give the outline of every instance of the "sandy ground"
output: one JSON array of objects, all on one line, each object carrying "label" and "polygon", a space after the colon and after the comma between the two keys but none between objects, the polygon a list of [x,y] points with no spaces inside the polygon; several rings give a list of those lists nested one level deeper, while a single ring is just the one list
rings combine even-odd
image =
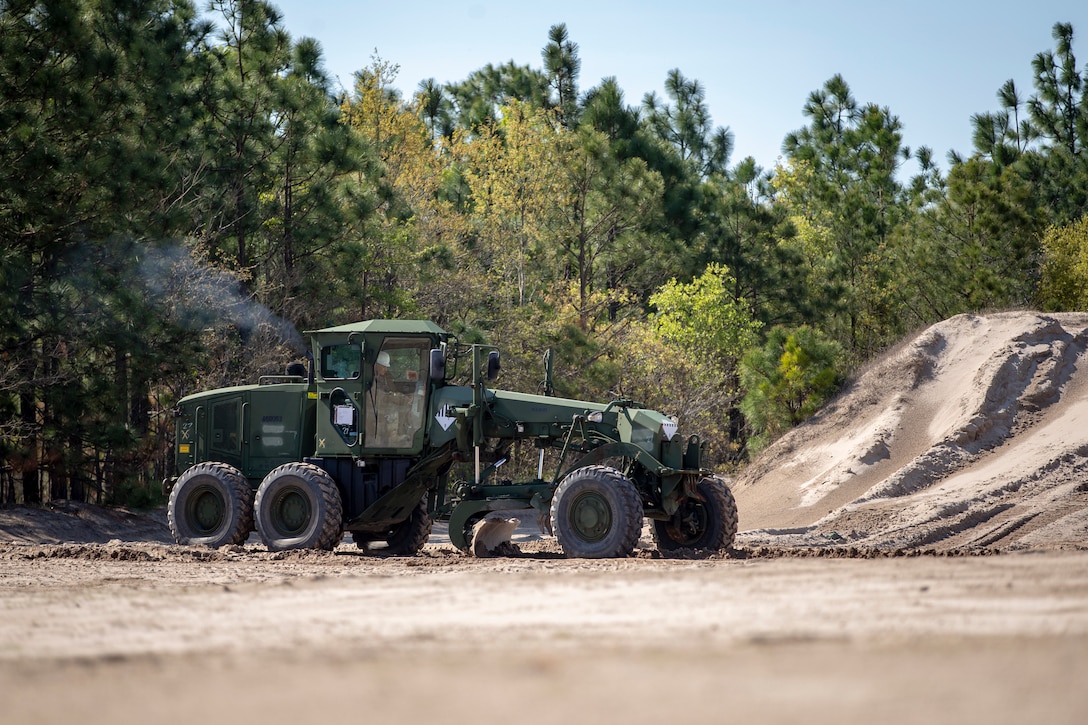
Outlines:
[{"label": "sandy ground", "polygon": [[1082,723],[1088,701],[1088,551],[1040,551],[984,555],[821,556],[813,549],[745,550],[711,559],[663,559],[644,541],[637,556],[621,561],[566,560],[552,541],[521,535],[522,558],[474,559],[450,548],[439,530],[418,558],[384,558],[343,543],[335,552],[268,552],[255,543],[213,551],[169,545],[156,517],[133,517],[70,506],[39,518],[129,518],[128,539],[97,543],[0,543],[0,719],[5,723],[161,723],[238,720],[274,723],[346,718],[393,722],[515,723],[606,722],[914,723],[919,722]]},{"label": "sandy ground", "polygon": [[0,723],[282,722],[352,718],[369,722],[540,723],[652,722],[851,723],[1084,723],[1088,705],[1088,316],[1012,314],[957,317],[925,331],[874,365],[818,416],[774,445],[733,482],[742,526],[734,550],[712,558],[662,558],[647,536],[629,560],[565,560],[551,538],[519,528],[520,557],[478,560],[454,551],[439,526],[421,556],[399,559],[361,552],[345,542],[334,552],[267,552],[255,542],[213,551],[172,545],[162,512],[142,514],[63,503],[44,509],[0,509]]}]

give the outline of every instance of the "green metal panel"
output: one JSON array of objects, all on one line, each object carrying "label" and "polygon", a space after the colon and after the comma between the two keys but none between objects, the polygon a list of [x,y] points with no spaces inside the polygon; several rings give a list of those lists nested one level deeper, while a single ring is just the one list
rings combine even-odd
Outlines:
[{"label": "green metal panel", "polygon": [[[468,387],[456,386],[447,386],[436,390],[434,396],[431,407],[432,413],[429,424],[429,443],[431,447],[437,447],[445,444],[457,438],[458,424],[457,408],[464,409],[471,405],[472,397],[471,391]],[[459,418],[464,426],[464,415]]]},{"label": "green metal panel", "polygon": [[656,457],[660,456],[659,444],[662,439],[662,429],[665,416],[658,412],[646,409],[636,408],[627,408],[620,411],[618,426],[621,439],[636,445]]},{"label": "green metal panel", "polygon": [[494,395],[495,403],[501,415],[528,422],[541,423],[539,422],[569,424],[574,415],[581,415],[596,411],[604,411],[609,407],[605,404],[562,398],[505,391],[496,391]]},{"label": "green metal panel", "polygon": [[447,335],[446,331],[431,321],[425,320],[367,320],[314,330],[306,331],[305,334],[312,335],[323,335],[328,334],[341,337],[353,333],[404,334],[424,334]]},{"label": "green metal panel", "polygon": [[234,390],[228,394],[208,400],[207,430],[208,450],[208,458],[229,464],[239,469],[243,469],[243,396],[240,391]]},{"label": "green metal panel", "polygon": [[315,455],[324,457],[355,456],[359,454],[362,437],[363,412],[362,408],[363,392],[362,380],[337,380],[330,382],[317,382]]},{"label": "green metal panel", "polygon": [[303,383],[258,386],[248,390],[245,396],[245,465],[242,472],[251,480],[259,481],[270,471],[281,464],[300,460],[307,454],[304,448],[312,446],[312,431],[307,441],[307,426],[305,417],[308,386]]}]

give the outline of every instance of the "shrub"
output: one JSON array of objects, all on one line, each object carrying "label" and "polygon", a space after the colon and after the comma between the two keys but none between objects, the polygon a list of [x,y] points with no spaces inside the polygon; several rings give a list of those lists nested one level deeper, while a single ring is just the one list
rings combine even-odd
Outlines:
[{"label": "shrub", "polygon": [[778,327],[771,330],[763,347],[750,349],[742,359],[740,366],[741,389],[745,392],[740,407],[746,418],[750,429],[749,449],[752,454],[757,453],[791,427],[807,419],[834,393],[840,381],[838,369],[843,352],[840,345],[813,328],[802,326],[794,329]]}]

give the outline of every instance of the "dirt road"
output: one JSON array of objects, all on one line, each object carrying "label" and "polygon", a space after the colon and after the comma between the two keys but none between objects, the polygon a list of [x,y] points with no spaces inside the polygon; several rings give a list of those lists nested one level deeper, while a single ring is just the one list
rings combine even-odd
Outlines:
[{"label": "dirt road", "polygon": [[150,542],[0,546],[0,700],[4,722],[156,723],[207,721],[286,722],[357,718],[367,721],[483,723],[604,722],[1017,722],[1080,723],[1088,707],[1088,551],[1053,552],[974,557],[671,559],[644,557],[610,561],[564,560],[545,552],[529,558],[476,560],[432,544],[420,558],[400,559],[365,556],[343,545],[336,553],[268,553],[253,545],[211,552]]}]

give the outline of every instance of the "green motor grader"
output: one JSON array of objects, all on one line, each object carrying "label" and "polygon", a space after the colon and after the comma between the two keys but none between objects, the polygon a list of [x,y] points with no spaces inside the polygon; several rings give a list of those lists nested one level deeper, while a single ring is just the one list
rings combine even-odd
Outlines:
[{"label": "green motor grader", "polygon": [[[737,508],[728,486],[701,466],[702,446],[699,436],[680,437],[675,419],[623,399],[604,404],[490,389],[499,369],[499,352],[490,346],[464,345],[432,322],[372,320],[308,332],[312,349],[308,365],[295,364],[282,376],[262,377],[258,384],[213,390],[184,397],[176,407],[176,476],[167,480],[169,525],[178,543],[216,547],[245,542],[254,527],[269,550],[334,548],[347,530],[361,549],[376,545],[393,554],[414,555],[429,540],[433,519],[448,519],[450,542],[469,551],[474,527],[487,516],[534,514],[551,529],[567,557],[623,557],[632,553],[648,518],[659,549],[723,550],[732,544],[737,530]],[[530,472],[517,482],[501,478],[501,470],[516,445]]]}]

